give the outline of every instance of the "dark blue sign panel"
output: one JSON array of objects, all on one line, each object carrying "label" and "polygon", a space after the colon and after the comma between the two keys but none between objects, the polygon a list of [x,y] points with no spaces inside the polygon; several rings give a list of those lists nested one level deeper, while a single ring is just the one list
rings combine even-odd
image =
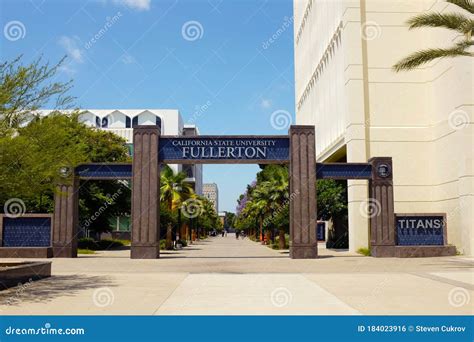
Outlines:
[{"label": "dark blue sign panel", "polygon": [[109,164],[86,164],[80,165],[75,168],[75,173],[79,178],[88,179],[130,179],[132,176],[132,164],[115,164],[111,163]]},{"label": "dark blue sign panel", "polygon": [[372,175],[372,168],[371,164],[365,163],[317,163],[316,168],[316,178],[319,179],[371,179]]},{"label": "dark blue sign panel", "polygon": [[446,221],[444,215],[429,215],[425,216],[411,215],[398,215],[397,213],[396,218],[398,245],[405,246],[410,246],[417,245],[421,246],[426,245],[444,245],[444,238]]},{"label": "dark blue sign panel", "polygon": [[289,138],[286,136],[264,137],[238,136],[232,137],[194,136],[192,137],[161,137],[159,143],[159,156],[160,162],[171,163],[184,163],[188,162],[193,163],[225,162],[258,163],[284,163],[289,161]]},{"label": "dark blue sign panel", "polygon": [[51,217],[21,217],[15,218],[3,217],[3,247],[51,247]]},{"label": "dark blue sign panel", "polygon": [[325,241],[325,232],[326,222],[317,222],[317,240],[320,241]]}]

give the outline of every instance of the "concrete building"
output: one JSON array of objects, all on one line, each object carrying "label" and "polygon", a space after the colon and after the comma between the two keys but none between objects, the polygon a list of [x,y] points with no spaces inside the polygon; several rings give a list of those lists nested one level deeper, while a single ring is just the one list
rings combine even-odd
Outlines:
[{"label": "concrete building", "polygon": [[218,191],[218,187],[216,183],[204,183],[203,186],[203,196],[210,200],[213,204],[216,213],[219,213],[218,206],[219,196]]},{"label": "concrete building", "polygon": [[[474,255],[474,173],[473,150],[474,142],[472,106],[473,100],[473,59],[468,57],[437,60],[413,71],[396,73],[391,68],[397,61],[415,51],[426,48],[452,46],[457,35],[446,29],[418,29],[409,31],[405,23],[411,16],[428,11],[445,13],[458,11],[456,6],[437,0],[305,0],[294,0],[294,27],[296,102],[296,123],[316,125],[316,156],[318,162],[331,161],[364,162],[375,156],[392,156],[393,163],[395,211],[399,213],[447,213],[448,243],[456,245],[459,251],[467,255]],[[367,181],[348,181],[349,223],[349,247],[352,252],[368,245],[368,220],[363,209],[367,200]]]}]

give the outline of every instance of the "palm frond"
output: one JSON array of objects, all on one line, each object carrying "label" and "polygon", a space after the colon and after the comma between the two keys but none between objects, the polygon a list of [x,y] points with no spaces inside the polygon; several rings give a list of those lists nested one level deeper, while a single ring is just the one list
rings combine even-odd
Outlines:
[{"label": "palm frond", "polygon": [[410,18],[406,23],[410,25],[409,28],[411,29],[423,27],[444,27],[450,29],[455,30],[464,34],[471,31],[474,25],[474,21],[461,14],[453,13],[444,14],[440,13],[424,13]]},{"label": "palm frond", "polygon": [[435,59],[439,58],[443,58],[463,56],[473,56],[473,54],[464,50],[466,49],[461,47],[456,46],[456,47],[449,49],[429,49],[416,52],[402,60],[393,66],[393,69],[397,72],[404,70],[410,70],[427,63]]},{"label": "palm frond", "polygon": [[447,2],[455,5],[464,9],[468,11],[472,14],[474,14],[474,2],[470,0],[447,0]]}]

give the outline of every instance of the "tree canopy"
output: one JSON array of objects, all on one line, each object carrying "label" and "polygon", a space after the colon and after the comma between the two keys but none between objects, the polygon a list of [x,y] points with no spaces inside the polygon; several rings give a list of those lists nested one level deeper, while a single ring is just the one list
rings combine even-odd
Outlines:
[{"label": "tree canopy", "polygon": [[[53,80],[64,59],[52,66],[40,58],[25,67],[20,56],[12,61],[0,64],[0,204],[13,198],[21,200],[27,212],[53,212],[54,191],[58,182],[64,182],[60,170],[65,167],[71,170],[80,163],[97,162],[121,162],[129,160],[128,151],[125,145],[125,140],[112,133],[86,126],[79,121],[80,110],[64,112],[60,111],[72,103],[72,98],[67,93],[72,86],[71,82],[62,83]],[[92,230],[103,231],[108,229],[108,220],[113,214],[130,212],[129,194],[130,190],[127,182],[97,182],[87,181],[80,185],[80,218],[81,224]],[[38,109],[48,103],[59,109],[46,116],[39,115]],[[101,209],[100,215],[94,215]],[[0,209],[5,210],[3,204]]]},{"label": "tree canopy", "polygon": [[64,82],[53,81],[58,70],[65,61],[65,57],[60,60],[57,64],[51,65],[40,57],[27,65],[22,64],[22,55],[13,60],[0,63],[0,132],[5,133],[6,130],[19,127],[33,118],[38,109],[47,104],[56,109],[64,110],[72,107],[74,98],[68,95],[68,91],[72,88],[72,81]]}]

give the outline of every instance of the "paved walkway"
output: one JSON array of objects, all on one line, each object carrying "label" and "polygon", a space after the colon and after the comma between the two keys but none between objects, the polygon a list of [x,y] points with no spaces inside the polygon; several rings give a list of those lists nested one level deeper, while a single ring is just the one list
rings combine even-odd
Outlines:
[{"label": "paved walkway", "polygon": [[275,251],[249,240],[236,240],[233,234],[226,237],[217,237],[198,242],[180,251],[163,251],[160,260],[130,260],[128,250],[100,252],[94,255],[83,255],[75,259],[53,259],[53,277],[0,292],[0,314],[129,314],[133,315],[206,314],[214,315],[267,314],[275,315],[302,314],[473,314],[472,305],[474,285],[472,268],[474,264],[471,258],[458,257],[405,259],[378,259],[356,255],[346,252],[335,252],[320,248],[320,258],[313,260],[290,260],[287,251]]}]

